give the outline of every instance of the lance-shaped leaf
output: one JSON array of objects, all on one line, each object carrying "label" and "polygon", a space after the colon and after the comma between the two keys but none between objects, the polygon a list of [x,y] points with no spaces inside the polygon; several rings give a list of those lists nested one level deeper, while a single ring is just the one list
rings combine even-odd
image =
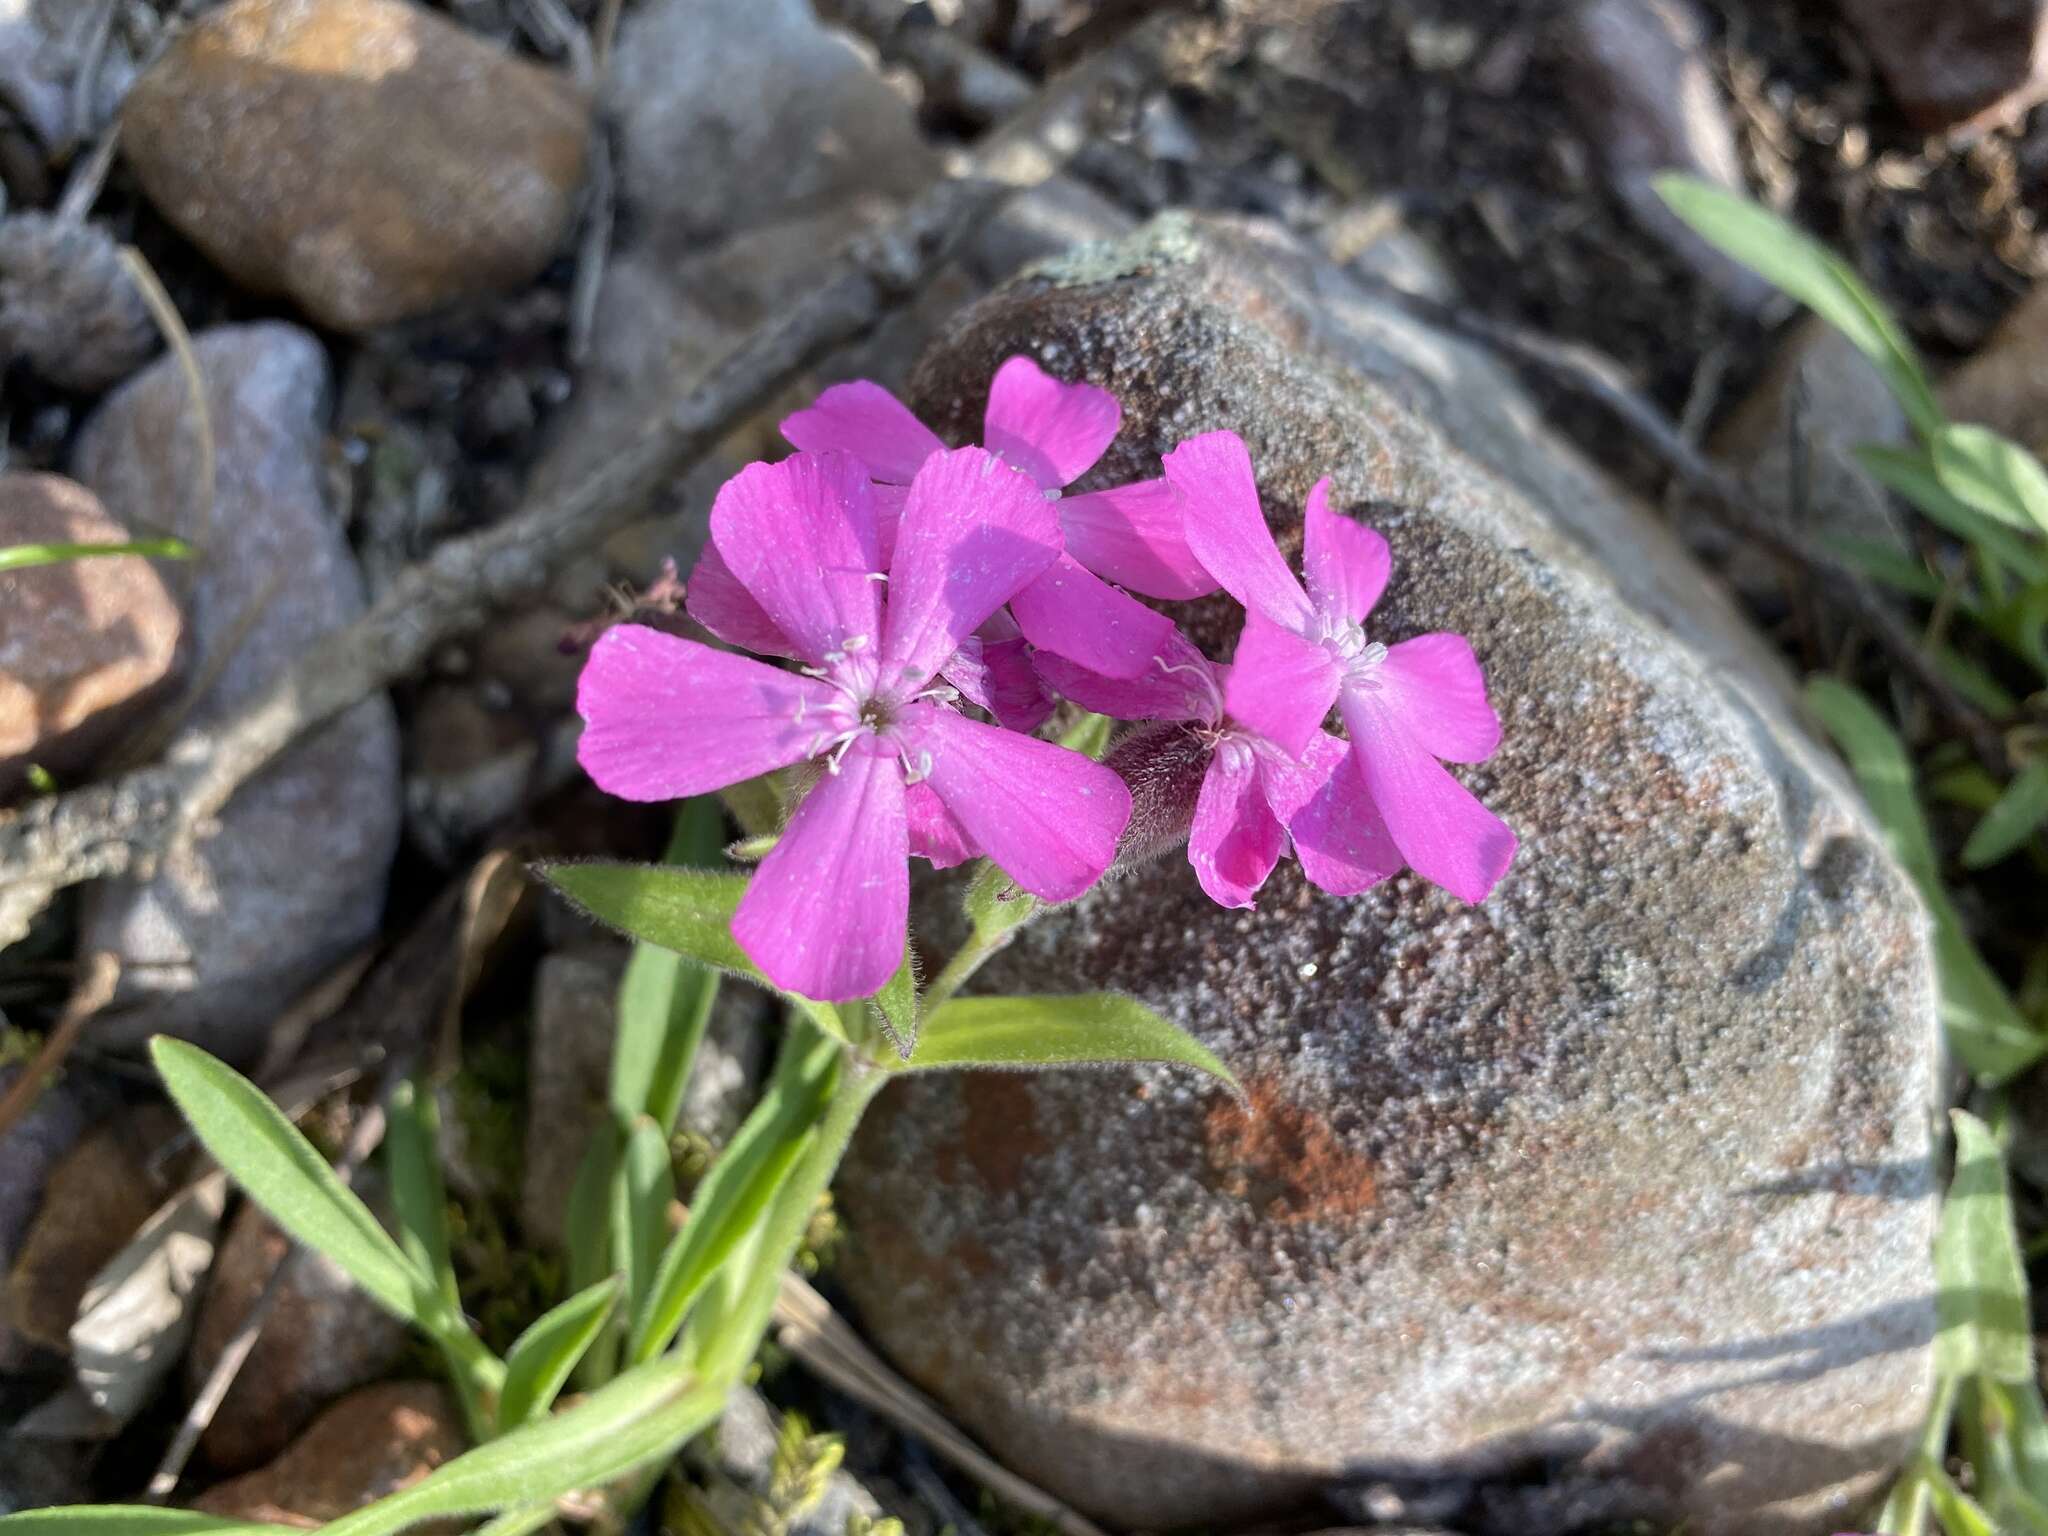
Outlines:
[{"label": "lance-shaped leaf", "polygon": [[913,943],[907,941],[903,961],[887,985],[870,1000],[870,1004],[878,1015],[899,1055],[907,1058],[915,1045],[919,1027],[919,1006],[918,961]]},{"label": "lance-shaped leaf", "polygon": [[1930,454],[1924,449],[1862,444],[1852,451],[1860,464],[1885,486],[1904,497],[1927,518],[2030,583],[2048,578],[2048,552],[2005,522],[1986,516],[1960,499],[1942,483]]},{"label": "lance-shaped leaf", "polygon": [[731,932],[732,917],[747,889],[748,876],[734,872],[598,861],[535,864],[534,873],[593,919],[628,935],[791,998],[821,1030],[843,1041],[847,1038],[843,1024],[833,1006],[780,991],[740,949]]},{"label": "lance-shaped leaf", "polygon": [[38,543],[0,547],[0,572],[93,558],[136,556],[152,558],[187,559],[192,553],[190,546],[176,537],[112,543]]},{"label": "lance-shaped leaf", "polygon": [[1849,265],[1824,246],[1757,203],[1695,177],[1667,173],[1654,179],[1654,189],[1672,211],[1705,240],[1808,307],[1840,332],[1881,371],[1915,428],[1925,437],[1942,428],[1944,418],[1928,380],[1902,329]]},{"label": "lance-shaped leaf", "polygon": [[1210,1075],[1241,1095],[1237,1079],[1214,1053],[1178,1026],[1132,997],[1111,993],[955,998],[925,1019],[917,1048],[899,1070],[916,1071],[981,1067],[1019,1069],[1130,1063],[1160,1063],[1190,1067]]},{"label": "lance-shaped leaf", "polygon": [[1975,827],[1963,851],[1962,862],[1971,869],[1983,868],[2001,861],[2025,845],[2048,821],[2048,757],[2023,768]]},{"label": "lance-shaped leaf", "polygon": [[[650,1115],[665,1132],[673,1132],[682,1107],[691,1070],[717,995],[719,972],[665,947],[645,942],[636,943],[619,987],[616,1030],[611,1059],[611,1099],[614,1110],[629,1121],[639,1114]],[[681,867],[709,867],[718,860],[726,826],[717,798],[702,795],[681,806],[664,862]]]},{"label": "lance-shaped leaf", "polygon": [[361,1201],[263,1092],[199,1048],[164,1036],[152,1041],[152,1056],[174,1102],[211,1155],[289,1236],[333,1261],[377,1304],[432,1336],[482,1389],[495,1390],[502,1367],[487,1353],[431,1276],[412,1262]]},{"label": "lance-shaped leaf", "polygon": [[192,1511],[129,1505],[76,1505],[32,1509],[0,1517],[0,1532],[7,1536],[252,1536],[256,1533],[276,1533],[293,1527],[239,1520]]},{"label": "lance-shaped leaf", "polygon": [[612,1251],[624,1268],[627,1295],[635,1304],[649,1292],[667,1235],[667,1215],[676,1195],[667,1135],[650,1117],[642,1116],[632,1125],[612,1188]]},{"label": "lance-shaped leaf", "polygon": [[841,1054],[835,1041],[815,1036],[801,1038],[793,1032],[766,1092],[715,1162],[697,1191],[688,1220],[670,1243],[633,1326],[630,1359],[649,1360],[666,1348],[711,1280],[755,1230],[810,1143],[836,1079]]},{"label": "lance-shaped leaf", "polygon": [[546,1415],[592,1341],[602,1329],[621,1295],[622,1280],[614,1277],[577,1293],[542,1315],[520,1335],[507,1354],[505,1383],[499,1400],[498,1423],[507,1430]]},{"label": "lance-shaped leaf", "polygon": [[716,1420],[731,1383],[701,1381],[684,1362],[666,1358],[623,1374],[568,1410],[507,1433],[442,1465],[427,1477],[323,1527],[325,1536],[387,1536],[425,1521],[468,1517],[535,1505],[577,1490],[598,1487],[675,1452],[682,1444]]},{"label": "lance-shaped leaf", "polygon": [[1948,424],[1931,436],[1930,451],[1934,468],[1942,486],[1974,510],[2009,525],[2038,532],[2048,531],[2048,472],[2031,452],[1988,428],[1969,424]]},{"label": "lance-shaped leaf", "polygon": [[1972,944],[1940,877],[1933,844],[1916,794],[1913,768],[1895,731],[1859,692],[1832,678],[1814,678],[1807,686],[1805,698],[1841,749],[1895,856],[1915,883],[1933,921],[1940,1012],[1951,1048],[1975,1076],[1990,1085],[2008,1080],[2048,1052],[2048,1038],[2030,1024]]},{"label": "lance-shaped leaf", "polygon": [[2034,1369],[2026,1283],[2002,1157],[1990,1130],[1977,1118],[1959,1110],[1951,1112],[1956,1134],[1956,1170],[1942,1213],[1934,1250],[1940,1330],[1934,1343],[1938,1373],[1960,1379],[1981,1373],[2000,1383],[2031,1383]]}]

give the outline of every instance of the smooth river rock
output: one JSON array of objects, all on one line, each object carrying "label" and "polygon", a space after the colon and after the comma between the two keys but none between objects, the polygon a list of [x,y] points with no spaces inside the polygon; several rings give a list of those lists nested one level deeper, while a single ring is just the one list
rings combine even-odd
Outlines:
[{"label": "smooth river rock", "polygon": [[[81,911],[81,947],[112,949],[125,963],[117,1010],[93,1026],[104,1044],[132,1044],[156,1030],[182,1033],[224,1056],[246,1060],[293,993],[376,929],[401,822],[398,741],[389,701],[378,693],[292,748],[233,796],[211,829],[165,859],[152,879],[106,881],[89,888]],[[189,576],[187,632],[194,648],[190,674],[204,686],[178,722],[190,733],[216,725],[364,610],[362,580],[339,524],[326,505],[323,420],[330,375],[321,346],[303,329],[273,322],[216,328],[193,340],[207,395],[214,454],[214,499],[210,515],[195,511],[200,462],[179,362],[167,355],[107,398],[81,432],[73,471],[119,518],[170,523],[202,546]]]},{"label": "smooth river rock", "polygon": [[553,257],[575,212],[590,130],[590,101],[566,75],[519,60],[409,0],[231,0],[185,31],[134,86],[123,111],[122,152],[153,203],[231,277],[260,292],[287,294],[324,325],[354,333],[414,316],[461,298],[525,283]]},{"label": "smooth river rock", "polygon": [[[916,371],[913,404],[953,442],[972,439],[995,365],[1017,350],[1120,396],[1123,433],[1095,473],[1102,484],[1144,472],[1181,438],[1224,427],[1245,435],[1284,546],[1315,478],[1391,540],[1394,578],[1372,628],[1384,641],[1445,627],[1471,636],[1507,730],[1499,755],[1461,776],[1521,834],[1521,856],[1487,905],[1472,909],[1405,874],[1352,901],[1321,896],[1284,864],[1251,913],[1211,907],[1179,854],[1036,923],[975,984],[986,991],[1128,990],[1198,1034],[1242,1076],[1250,1104],[1165,1070],[930,1078],[893,1087],[864,1127],[841,1187],[853,1237],[839,1272],[873,1337],[1007,1463],[1102,1520],[1154,1529],[1273,1516],[1340,1481],[1511,1488],[1518,1536],[1560,1534],[1595,1486],[1603,1511],[1714,1536],[1835,1532],[1905,1455],[1929,1388],[1938,1034],[1924,916],[1842,775],[1791,718],[1789,678],[1672,537],[1545,430],[1532,403],[1483,355],[1422,328],[1274,232],[1172,219],[1032,270],[955,321]],[[923,933],[944,951],[950,894],[926,892]],[[1232,632],[1213,602],[1191,616],[1212,644]]]}]

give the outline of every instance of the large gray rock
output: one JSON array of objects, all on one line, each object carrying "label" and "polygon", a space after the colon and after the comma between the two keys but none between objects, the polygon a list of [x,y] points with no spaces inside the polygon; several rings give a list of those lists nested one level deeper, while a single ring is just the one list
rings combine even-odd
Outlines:
[{"label": "large gray rock", "polygon": [[[1932,1331],[1933,1109],[1940,1049],[1923,915],[1846,783],[1790,718],[1787,678],[1670,536],[1546,432],[1532,404],[1483,356],[1417,325],[1273,234],[1164,220],[1136,239],[1040,268],[964,315],[918,369],[915,401],[952,441],[970,438],[995,364],[1020,349],[1120,396],[1125,427],[1099,478],[1138,474],[1182,437],[1226,427],[1246,436],[1283,545],[1317,476],[1391,539],[1395,578],[1372,628],[1384,640],[1444,627],[1471,635],[1507,729],[1501,753],[1463,777],[1524,839],[1517,864],[1486,906],[1470,909],[1407,875],[1350,902],[1320,896],[1285,866],[1252,913],[1209,906],[1180,856],[1040,920],[976,984],[989,991],[1128,990],[1197,1033],[1243,1077],[1249,1108],[1188,1077],[1150,1072],[945,1077],[893,1087],[863,1130],[842,1187],[854,1239],[839,1273],[882,1346],[1010,1464],[1100,1518],[1153,1528],[1269,1514],[1335,1480],[1530,1482],[1512,1502],[1521,1536],[1564,1530],[1587,1503],[1709,1535],[1830,1531],[1889,1475],[1924,1409]],[[1189,618],[1214,643],[1231,631],[1213,600]],[[926,895],[927,935],[943,950],[947,897]]]},{"label": "large gray rock", "polygon": [[[358,705],[293,749],[231,799],[215,827],[166,859],[153,879],[110,881],[89,890],[82,912],[81,946],[113,949],[124,961],[122,1012],[95,1027],[111,1043],[162,1030],[191,1035],[218,1053],[245,1056],[290,993],[376,929],[400,826],[398,744],[389,702],[380,695]],[[186,618],[192,677],[209,680],[183,720],[189,730],[215,724],[363,610],[361,576],[323,496],[322,415],[328,384],[326,357],[310,335],[286,324],[221,327],[196,337],[215,454],[215,499],[190,576]],[[184,380],[175,358],[165,357],[107,398],[81,433],[74,470],[119,519],[192,527],[198,460]]]}]

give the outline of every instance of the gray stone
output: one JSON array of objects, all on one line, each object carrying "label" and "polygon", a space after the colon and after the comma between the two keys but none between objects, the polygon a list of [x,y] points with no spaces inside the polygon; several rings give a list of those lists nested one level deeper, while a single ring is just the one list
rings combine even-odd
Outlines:
[{"label": "gray stone", "polygon": [[[721,1529],[746,1530],[775,1484],[781,1417],[759,1393],[748,1385],[733,1390],[716,1430],[694,1442],[689,1456],[704,1477],[704,1487],[691,1492]],[[826,1478],[815,1502],[797,1514],[788,1526],[788,1536],[846,1536],[850,1520],[879,1520],[885,1512],[877,1499],[843,1466]]]},{"label": "gray stone", "polygon": [[[617,1019],[617,995],[627,953],[617,945],[546,956],[536,976],[525,1150],[520,1198],[521,1228],[529,1241],[562,1247],[575,1179],[588,1142],[608,1113],[610,1060]],[[765,993],[735,981],[722,984],[686,1089],[680,1125],[718,1146],[728,1139],[752,1104],[764,1061],[772,1007]]]},{"label": "gray stone", "polygon": [[[48,150],[60,150],[76,142],[73,105],[79,74],[89,55],[93,8],[68,0],[0,0],[0,103],[34,132]],[[119,28],[114,29],[103,51],[84,127],[86,136],[94,135],[111,116],[136,75],[133,52]]]},{"label": "gray stone", "polygon": [[[1902,445],[1913,438],[1909,420],[1879,370],[1852,344],[1818,317],[1806,316],[1789,331],[1762,380],[1713,437],[1711,453],[1743,477],[1758,499],[1777,513],[1787,527],[1817,544],[1842,537],[1889,546],[1903,553],[1909,548],[1906,528],[1890,494],[1857,461],[1854,450],[1861,445]],[[1784,564],[1704,518],[1688,529],[1696,550],[1748,595],[1781,602],[1787,576]]]},{"label": "gray stone", "polygon": [[231,0],[185,30],[133,87],[123,111],[122,152],[154,205],[229,274],[259,292],[287,294],[324,325],[356,332],[409,318],[465,297],[519,285],[534,277],[555,253],[575,212],[590,130],[590,103],[568,76],[523,61],[408,0]]},{"label": "gray stone", "polygon": [[197,1393],[262,1293],[280,1260],[287,1265],[273,1310],[200,1442],[208,1462],[219,1472],[242,1472],[272,1460],[330,1401],[389,1372],[403,1354],[409,1336],[405,1325],[381,1309],[333,1262],[306,1250],[287,1258],[291,1244],[254,1203],[245,1203],[229,1226],[201,1307],[185,1374],[188,1390]]},{"label": "gray stone", "polygon": [[1658,173],[1681,170],[1739,194],[1746,186],[1732,126],[1704,47],[1705,29],[1690,0],[1581,0],[1561,18],[1571,98],[1606,163],[1612,185],[1635,217],[1738,308],[1754,314],[1774,297],[1775,290],[1754,273],[1709,246],[1662,203],[1651,183]]},{"label": "gray stone", "polygon": [[[1545,430],[1536,409],[1489,358],[1412,322],[1269,230],[1166,219],[1131,241],[1044,266],[961,317],[917,372],[913,400],[951,441],[970,438],[995,364],[1020,349],[1120,396],[1125,427],[1097,473],[1105,483],[1142,472],[1179,439],[1226,426],[1245,435],[1284,546],[1315,478],[1390,538],[1395,578],[1373,624],[1385,640],[1445,627],[1471,636],[1507,730],[1499,755],[1461,777],[1522,834],[1519,861],[1486,906],[1469,909],[1405,874],[1350,902],[1319,895],[1285,865],[1252,913],[1210,907],[1179,855],[1041,919],[976,982],[987,992],[1127,990],[1195,1032],[1241,1075],[1248,1107],[1187,1076],[1148,1072],[940,1077],[893,1086],[863,1129],[841,1186],[852,1239],[837,1271],[880,1345],[1010,1465],[1099,1518],[1152,1528],[1262,1516],[1339,1480],[1464,1480],[1510,1488],[1543,1466],[1559,1491],[1514,1490],[1523,1536],[1560,1532],[1588,1505],[1712,1535],[1827,1532],[1889,1476],[1920,1420],[1930,1376],[1938,1029],[1923,914],[1839,769],[1795,725],[1784,672],[1672,537]],[[1183,616],[1219,649],[1236,620],[1214,599]],[[921,932],[943,953],[951,895],[927,891]]]},{"label": "gray stone", "polygon": [[[126,1043],[163,1029],[197,1038],[217,1053],[244,1058],[289,996],[377,928],[400,824],[398,745],[390,704],[378,694],[290,750],[231,799],[214,828],[166,859],[153,879],[110,881],[89,890],[82,911],[81,945],[114,950],[125,963],[120,1009],[94,1026],[102,1040]],[[210,680],[182,722],[187,732],[204,730],[250,699],[284,668],[363,612],[362,582],[341,532],[324,504],[321,413],[328,384],[327,362],[314,338],[286,324],[221,327],[196,338],[215,452],[215,500],[191,574],[187,619],[194,676]],[[81,433],[74,470],[117,517],[161,519],[191,530],[198,463],[184,381],[174,358],[165,357],[107,398]]]}]

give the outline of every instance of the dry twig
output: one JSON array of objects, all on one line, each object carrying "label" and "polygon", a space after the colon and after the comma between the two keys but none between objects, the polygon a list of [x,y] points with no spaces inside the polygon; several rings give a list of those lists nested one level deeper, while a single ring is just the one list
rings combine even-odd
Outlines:
[{"label": "dry twig", "polygon": [[303,657],[232,716],[185,735],[158,765],[28,805],[0,819],[0,946],[18,939],[57,890],[86,880],[147,871],[163,852],[216,814],[237,788],[308,732],[420,666],[442,643],[478,627],[493,610],[541,591],[556,568],[637,516],[651,496],[715,446],[739,420],[812,363],[859,335],[915,293],[956,242],[1010,192],[1045,180],[1082,145],[1088,112],[1102,88],[1150,75],[1160,56],[1170,17],[1139,26],[1125,42],[1061,76],[969,158],[964,175],[940,181],[913,200],[889,226],[853,239],[808,294],[712,368],[696,387],[623,434],[601,465],[566,488],[540,488],[504,523],[443,545],[399,574],[371,612]]},{"label": "dry twig", "polygon": [[54,1075],[75,1046],[87,1023],[111,1001],[118,984],[121,966],[115,955],[100,951],[89,958],[83,978],[67,1002],[59,1020],[32,1061],[0,1101],[0,1140],[28,1111],[49,1079]]}]

